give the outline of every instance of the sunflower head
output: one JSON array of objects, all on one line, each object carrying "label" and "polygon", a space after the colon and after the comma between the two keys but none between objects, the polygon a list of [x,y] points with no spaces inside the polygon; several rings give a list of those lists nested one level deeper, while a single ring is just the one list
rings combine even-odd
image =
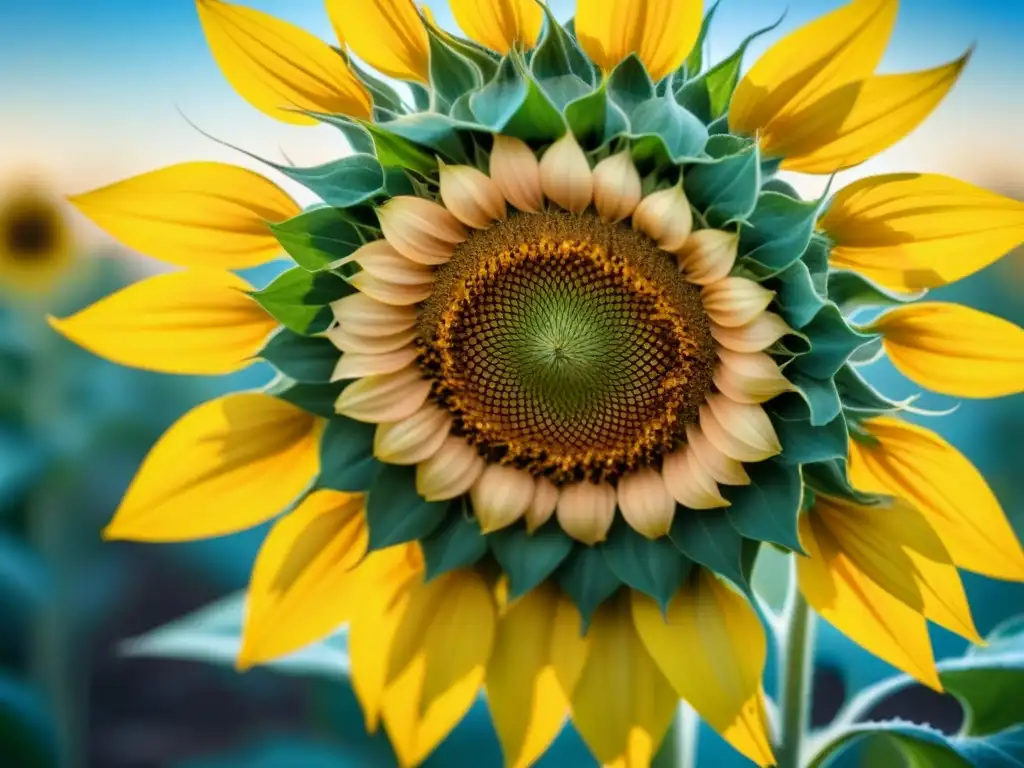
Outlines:
[{"label": "sunflower head", "polygon": [[72,243],[69,228],[59,204],[36,183],[23,181],[0,193],[0,286],[15,290],[36,291],[48,288],[70,265],[72,254]]},{"label": "sunflower head", "polygon": [[[74,198],[79,209],[131,247],[187,269],[145,281],[53,325],[81,344],[120,362],[173,373],[233,372],[260,356],[281,373],[266,391],[221,397],[188,413],[151,452],[107,532],[109,536],[162,542],[217,535],[265,522],[298,497],[302,501],[276,524],[255,566],[241,662],[247,665],[283,655],[351,620],[352,675],[372,729],[383,716],[403,764],[419,763],[468,709],[483,683],[510,764],[527,765],[546,749],[567,712],[602,763],[645,765],[664,736],[681,695],[750,759],[772,763],[761,678],[768,642],[751,599],[752,564],[765,544],[801,556],[801,588],[816,608],[885,658],[910,666],[887,642],[901,633],[874,627],[864,596],[881,589],[923,625],[925,615],[973,637],[965,602],[950,598],[941,614],[890,568],[917,539],[928,539],[929,579],[959,587],[947,546],[979,565],[983,536],[959,507],[934,514],[941,542],[922,517],[936,465],[967,472],[936,442],[931,470],[905,464],[913,433],[894,416],[907,408],[870,388],[857,368],[885,352],[912,378],[940,391],[977,396],[1017,391],[1021,380],[1019,329],[935,303],[901,306],[998,258],[1022,237],[1022,206],[944,176],[903,174],[869,178],[825,199],[805,200],[775,174],[780,168],[827,174],[854,165],[895,142],[929,112],[955,80],[964,61],[906,75],[874,75],[895,17],[896,0],[855,0],[776,44],[740,81],[744,48],[711,68],[703,64],[701,4],[684,0],[581,0],[574,23],[563,25],[535,0],[452,0],[454,15],[471,40],[444,31],[409,0],[328,0],[341,49],[259,12],[215,0],[197,0],[213,54],[238,91],[261,110],[294,124],[330,124],[341,131],[354,152],[317,168],[271,165],[324,201],[303,211],[276,185],[251,171],[215,163],[189,163],[156,171]],[[284,249],[297,264],[257,292],[229,271],[268,261]],[[1021,576],[1024,558],[1011,534],[984,567]],[[977,357],[968,328],[985,329],[994,345],[993,366],[949,365]],[[852,318],[864,306],[898,307],[864,326]],[[1009,531],[997,507],[988,506],[987,527]],[[406,82],[401,92],[366,67]]]}]

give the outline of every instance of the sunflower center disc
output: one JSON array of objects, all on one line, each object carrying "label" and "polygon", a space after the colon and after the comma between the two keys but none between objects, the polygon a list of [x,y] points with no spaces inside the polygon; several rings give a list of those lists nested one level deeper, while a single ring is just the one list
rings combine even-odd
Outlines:
[{"label": "sunflower center disc", "polygon": [[453,260],[440,270],[435,291],[424,313],[421,333],[429,350],[424,358],[438,382],[438,397],[456,417],[457,426],[489,460],[504,460],[548,475],[557,480],[610,477],[655,459],[673,446],[687,424],[693,421],[709,386],[713,360],[710,334],[697,289],[681,278],[670,256],[625,225],[609,225],[590,215],[520,214],[473,236],[457,248]]},{"label": "sunflower center disc", "polygon": [[31,209],[13,213],[6,228],[6,251],[15,259],[28,261],[48,252],[54,243],[54,220],[44,212]]}]

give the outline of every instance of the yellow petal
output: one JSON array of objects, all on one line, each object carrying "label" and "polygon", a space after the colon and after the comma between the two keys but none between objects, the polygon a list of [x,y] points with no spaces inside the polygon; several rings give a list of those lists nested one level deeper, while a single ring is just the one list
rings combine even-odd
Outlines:
[{"label": "yellow petal", "polygon": [[572,717],[578,731],[596,758],[604,764],[616,763],[629,768],[647,766],[663,740],[678,707],[677,695],[642,643],[633,622],[628,596],[624,592],[598,609],[588,633],[590,647],[585,665],[572,698]]},{"label": "yellow petal", "polygon": [[210,270],[195,270],[158,275],[131,285],[65,319],[49,318],[50,325],[70,340],[94,353],[119,364],[166,373],[223,375],[239,370],[251,362],[278,323],[245,293],[252,288],[245,280],[229,272]]},{"label": "yellow petal", "polygon": [[975,628],[959,575],[946,548],[921,513],[902,500],[870,506],[861,506],[847,501],[819,496],[811,513],[828,529],[837,545],[861,572],[899,600],[934,622],[975,642],[982,642]]},{"label": "yellow petal", "polygon": [[733,746],[751,760],[762,766],[775,764],[767,732],[761,680],[767,656],[767,639],[757,615],[744,598],[721,583],[708,571],[702,570],[699,576],[679,590],[664,616],[656,602],[647,596],[634,592],[632,596],[633,620],[646,648],[679,695],[684,699]]},{"label": "yellow petal", "polygon": [[357,594],[354,568],[365,554],[368,538],[362,495],[320,489],[307,497],[295,510],[278,521],[268,535],[256,559],[248,593],[239,664],[243,668],[275,659],[326,637],[348,619]]},{"label": "yellow petal", "polygon": [[458,24],[469,37],[483,45],[503,55],[509,52],[514,43],[518,42],[527,50],[537,45],[544,18],[543,10],[537,0],[491,0],[485,3],[478,0],[451,0],[452,12]]},{"label": "yellow petal", "polygon": [[496,619],[495,601],[484,579],[474,571],[454,571],[413,587],[390,649],[388,671],[389,688],[385,696],[383,711],[384,722],[400,760],[405,765],[414,765],[425,759],[459,722],[474,702],[483,681],[494,638]]},{"label": "yellow petal", "polygon": [[703,19],[703,3],[699,0],[582,0],[577,5],[575,21],[576,34],[583,49],[602,70],[608,72],[632,53],[636,52],[653,80],[657,82],[681,66],[697,41]]},{"label": "yellow petal", "polygon": [[362,59],[383,73],[402,80],[429,81],[429,42],[427,32],[412,0],[326,0],[326,7],[337,35]]},{"label": "yellow petal", "polygon": [[534,763],[548,748],[561,729],[569,710],[569,699],[582,671],[587,651],[587,639],[579,635],[580,615],[571,601],[549,584],[543,584],[516,601],[500,619],[495,644],[487,669],[487,700],[505,757],[505,764],[511,768],[523,768]]},{"label": "yellow petal", "polygon": [[781,139],[801,112],[827,93],[870,76],[883,56],[897,14],[898,0],[855,0],[798,29],[771,47],[755,64],[738,85],[730,103],[729,122],[731,131],[752,135],[760,134],[769,145]]},{"label": "yellow petal", "polygon": [[375,732],[379,724],[380,714],[386,690],[388,662],[390,649],[408,600],[408,591],[422,573],[423,563],[418,543],[410,543],[391,547],[370,553],[357,570],[359,600],[352,610],[349,638],[349,651],[353,688],[364,712],[367,732]]},{"label": "yellow petal", "polygon": [[956,179],[936,174],[888,174],[865,178],[841,190],[832,200],[818,225],[834,243],[829,262],[835,267],[854,270],[882,285],[898,291],[913,291],[937,287],[957,281],[989,265],[1024,241],[1024,203],[997,194]]},{"label": "yellow petal", "polygon": [[295,110],[347,115],[369,119],[372,105],[369,94],[338,53],[322,40],[300,28],[257,10],[216,0],[197,0],[197,9],[211,52],[225,77],[239,94],[260,111],[285,122],[304,125],[315,125],[318,121]]},{"label": "yellow petal", "polygon": [[157,542],[185,541],[233,533],[263,523],[280,513],[304,490],[319,471],[318,453],[321,421],[287,402],[261,393],[236,393],[201,404],[184,415],[160,439],[146,457],[104,534],[105,538]]},{"label": "yellow petal", "polygon": [[812,607],[826,620],[862,647],[935,690],[942,690],[924,617],[898,600],[865,575],[840,548],[830,531],[816,515],[802,515],[800,522],[800,540],[809,556],[797,558],[797,570],[800,589]]},{"label": "yellow petal", "polygon": [[1024,391],[1024,330],[1009,321],[968,307],[949,303],[928,302],[904,306],[888,311],[873,322],[868,330],[882,334],[884,347],[894,366],[903,374],[922,386],[940,393],[959,397],[988,398],[1014,394]]},{"label": "yellow petal", "polygon": [[958,566],[992,577],[1024,581],[1024,552],[998,501],[977,469],[951,445],[930,430],[889,417],[879,417],[861,425],[874,438],[874,442],[851,441],[849,475],[855,487],[865,491],[901,497],[915,506],[941,538]]},{"label": "yellow petal", "polygon": [[761,146],[766,155],[785,157],[781,167],[785,170],[827,174],[855,166],[886,149],[914,130],[937,106],[956,82],[969,57],[969,53],[956,60],[940,67],[910,73],[872,77],[829,94],[796,116],[795,123],[776,139],[762,139]]},{"label": "yellow petal", "polygon": [[266,225],[282,221],[300,213],[300,207],[278,186],[253,171],[217,162],[194,162],[173,165],[69,198],[82,213],[113,237],[129,248],[178,266],[230,269],[242,269],[263,264],[279,256],[283,249]]}]

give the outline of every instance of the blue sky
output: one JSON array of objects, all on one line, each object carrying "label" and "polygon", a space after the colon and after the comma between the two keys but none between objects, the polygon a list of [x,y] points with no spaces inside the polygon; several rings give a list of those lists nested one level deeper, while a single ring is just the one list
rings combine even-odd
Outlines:
[{"label": "blue sky", "polygon": [[[0,69],[5,107],[0,132],[0,172],[35,165],[62,191],[77,191],[164,164],[191,159],[244,160],[197,134],[180,116],[179,109],[206,130],[264,156],[280,159],[281,150],[298,163],[320,163],[341,150],[342,144],[331,129],[286,127],[248,107],[226,84],[208,53],[192,0],[53,0],[7,4],[0,12]],[[882,70],[895,71],[932,66],[955,58],[974,42],[976,54],[959,85],[926,126],[879,159],[855,171],[854,175],[893,169],[943,170],[970,176],[1008,167],[994,150],[993,127],[1003,122],[1002,134],[1024,135],[1024,92],[1015,73],[1024,72],[1024,2],[993,0],[903,0],[894,39]],[[745,35],[787,13],[780,30],[755,43],[748,54],[747,65],[780,34],[838,5],[830,0],[723,0],[709,41],[713,60],[728,55]],[[248,0],[248,4],[294,22],[330,41],[333,37],[321,0]],[[429,3],[443,25],[454,26],[445,0],[433,0]],[[999,151],[1011,151],[1010,163],[1024,175],[1024,151],[1003,144]],[[551,0],[557,15],[566,19],[573,12],[573,0]],[[818,184],[814,179],[804,184],[810,193]]]}]

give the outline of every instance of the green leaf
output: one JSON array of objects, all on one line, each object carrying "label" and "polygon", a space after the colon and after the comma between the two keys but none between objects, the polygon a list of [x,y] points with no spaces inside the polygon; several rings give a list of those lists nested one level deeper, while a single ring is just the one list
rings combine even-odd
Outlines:
[{"label": "green leaf", "polygon": [[864,505],[873,505],[881,502],[884,497],[876,494],[863,493],[853,488],[848,478],[847,467],[847,462],[839,458],[827,461],[808,464],[803,466],[804,479],[808,487],[814,491],[847,499],[856,503]]},{"label": "green leaf", "polygon": [[358,228],[336,208],[324,206],[310,209],[278,224],[269,223],[268,226],[282,246],[299,266],[311,271],[325,270],[331,264],[352,253],[364,244]]},{"label": "green leaf", "polygon": [[585,632],[597,608],[620,588],[623,582],[608,566],[604,557],[598,547],[576,546],[557,573],[559,585],[572,599],[582,615],[581,632]]},{"label": "green leaf", "polygon": [[591,87],[582,80],[574,75],[565,75],[540,81],[541,88],[556,108],[562,111],[569,104],[593,92]]},{"label": "green leaf", "polygon": [[838,416],[842,409],[840,398],[835,384],[831,377],[820,379],[809,375],[799,370],[795,370],[793,365],[786,367],[784,373],[786,377],[796,388],[797,392],[806,402],[810,415],[810,422],[812,426],[823,426]]},{"label": "green leaf", "polygon": [[626,115],[608,96],[606,87],[603,83],[599,88],[590,94],[567,104],[564,110],[566,120],[578,141],[584,149],[595,150],[601,148],[618,136],[626,134],[629,129],[629,122]]},{"label": "green leaf", "polygon": [[373,440],[376,426],[357,421],[340,415],[334,415],[325,426],[320,445],[320,473],[316,487],[341,491],[356,492],[366,491],[372,486],[383,466],[373,455]]},{"label": "green leaf", "polygon": [[795,359],[791,365],[795,369],[817,378],[825,378],[833,376],[846,362],[853,352],[873,339],[875,335],[862,333],[852,328],[847,322],[838,308],[833,303],[827,303],[811,322],[801,329],[810,342],[811,348],[810,352]]},{"label": "green leaf", "polygon": [[895,412],[904,408],[910,401],[905,401],[901,403],[890,400],[873,388],[859,373],[852,365],[844,365],[836,373],[834,379],[844,410],[869,416]]},{"label": "green leaf", "polygon": [[798,260],[772,278],[770,287],[777,292],[776,304],[778,312],[793,330],[803,329],[821,310],[825,305],[825,301],[817,291],[809,268],[803,260]]},{"label": "green leaf", "polygon": [[574,75],[591,87],[595,84],[595,72],[594,68],[575,40],[557,21],[545,2],[542,6],[545,16],[544,34],[533,53],[530,65],[531,69],[537,80],[543,83],[547,79],[567,75]]},{"label": "green leaf", "polygon": [[473,93],[468,92],[460,96],[452,106],[449,115],[453,120],[470,123],[475,122],[476,118],[471,109],[470,102]]},{"label": "green leaf", "polygon": [[[497,54],[474,42],[451,34],[439,27],[427,23],[426,26],[430,27],[433,33],[452,50],[477,66],[481,74],[482,82],[485,82],[493,77],[498,67],[500,59]],[[429,110],[429,92],[420,95],[417,105],[421,111]],[[426,91],[425,88],[420,87],[421,91]]]},{"label": "green leaf", "polygon": [[846,316],[854,316],[860,309],[897,306],[918,300],[927,295],[927,289],[910,294],[901,294],[881,287],[857,273],[849,271],[831,271],[829,278],[829,297]]},{"label": "green leaf", "polygon": [[836,765],[847,749],[865,746],[875,739],[883,739],[897,745],[910,766],[914,768],[1024,768],[1024,726],[1017,726],[986,737],[962,737],[948,736],[931,727],[900,721],[863,723],[847,730],[820,751],[808,764],[808,768]]},{"label": "green leaf", "polygon": [[675,97],[678,102],[692,111],[706,123],[710,122],[726,115],[733,94],[739,81],[743,57],[749,44],[758,37],[774,29],[782,21],[782,17],[775,24],[761,29],[745,38],[735,52],[703,74],[686,83],[676,91]]},{"label": "green leaf", "polygon": [[767,403],[765,408],[784,450],[776,460],[782,463],[792,465],[847,458],[849,435],[845,419],[841,415],[821,426],[811,425],[807,404],[797,394],[785,394]]},{"label": "green leaf", "polygon": [[812,282],[816,291],[822,296],[828,296],[829,267],[830,247],[827,240],[815,233],[801,257],[801,261],[806,265],[811,275]]},{"label": "green leaf", "polygon": [[765,461],[744,465],[752,482],[745,486],[721,486],[720,490],[731,506],[716,512],[725,514],[733,527],[745,538],[773,543],[803,554],[797,530],[797,523],[803,499],[803,485],[799,468],[774,461]]},{"label": "green leaf", "polygon": [[326,338],[300,335],[286,328],[282,328],[271,337],[258,355],[290,378],[300,383],[322,383],[329,382],[341,355],[336,346]]},{"label": "green leaf", "polygon": [[609,568],[627,585],[654,598],[664,610],[693,567],[693,563],[679,551],[667,537],[650,540],[636,531],[620,518],[615,523],[607,541],[601,546],[601,551]]},{"label": "green leaf", "polygon": [[712,21],[719,4],[717,0],[704,16],[698,38],[692,50],[684,64],[683,68],[688,77],[694,77],[702,71],[703,63],[703,49],[710,27]]},{"label": "green leaf", "polygon": [[630,134],[632,141],[631,153],[634,161],[641,169],[652,168],[661,168],[667,165],[677,165],[700,156],[709,138],[707,129],[701,121],[670,98],[653,97],[637,106],[630,116]]},{"label": "green leaf", "polygon": [[726,514],[720,509],[701,511],[677,506],[669,537],[674,545],[686,556],[697,563],[728,579],[741,588],[748,587],[743,571],[743,537],[731,524]]},{"label": "green leaf", "polygon": [[390,130],[394,123],[389,123],[387,127],[371,122],[364,122],[363,126],[370,135],[373,141],[377,158],[383,167],[398,167],[412,170],[425,174],[436,172],[437,164],[433,155],[425,151],[412,142]]},{"label": "green leaf", "polygon": [[435,530],[445,519],[451,505],[449,501],[437,502],[426,501],[417,491],[415,484],[415,468],[388,464],[382,464],[367,497],[366,515],[369,532],[369,550],[376,550],[424,538]]},{"label": "green leaf", "polygon": [[487,132],[474,123],[462,122],[451,117],[436,113],[418,113],[398,119],[386,125],[386,130],[391,134],[428,149],[431,157],[431,166],[425,173],[429,174],[436,173],[437,165],[434,155],[439,155],[448,162],[463,164],[471,164],[470,150],[474,136],[482,138],[487,136]]},{"label": "green leaf", "polygon": [[[377,158],[371,154],[352,154],[323,165],[307,168],[277,165],[273,166],[279,171],[308,188],[329,205],[343,208],[363,203],[375,197],[383,191],[385,181],[384,172]],[[289,224],[285,222],[279,227]]]},{"label": "green leaf", "polygon": [[632,53],[615,67],[604,83],[610,99],[626,115],[631,117],[637,107],[655,97],[654,86],[646,69],[636,53]]},{"label": "green leaf", "polygon": [[767,178],[762,185],[762,191],[770,191],[779,193],[795,199],[800,199],[800,195],[792,185],[782,179],[774,178]]},{"label": "green leaf", "polygon": [[[477,89],[484,83],[484,76],[477,64],[449,45],[446,39],[442,38],[432,24],[425,24],[429,41],[429,78],[435,99],[442,101],[445,111],[463,94]],[[442,104],[435,104],[437,108]]]},{"label": "green leaf", "polygon": [[483,557],[487,551],[487,540],[483,535],[476,520],[457,504],[454,505],[442,524],[431,533],[421,540],[421,546],[424,556],[427,581],[449,571],[471,566]]},{"label": "green leaf", "polygon": [[491,551],[509,579],[509,598],[513,599],[527,593],[546,579],[565,561],[573,547],[573,542],[556,522],[549,522],[530,535],[523,525],[517,525],[489,534],[487,538]]},{"label": "green leaf", "polygon": [[[987,646],[972,646],[963,657],[944,660],[938,664],[939,677],[945,691],[955,697],[964,709],[965,719],[959,735],[979,737],[988,736],[1024,725],[1024,615],[1019,615],[998,626],[986,637]],[[839,725],[854,723],[900,692],[920,684],[904,674],[880,682],[862,691],[850,702]]]},{"label": "green leaf", "polygon": [[[118,651],[127,656],[154,657],[195,660],[234,668],[241,645],[242,626],[246,599],[246,592],[242,591],[224,598],[189,615],[122,643]],[[349,662],[347,646],[347,632],[342,631],[319,643],[305,647],[300,651],[267,663],[266,666],[283,673],[333,678],[339,680],[349,680]]]},{"label": "green leaf", "polygon": [[565,122],[562,115],[527,69],[520,54],[514,51],[503,59],[493,79],[471,97],[470,105],[479,122],[493,132],[501,133],[528,141],[553,141],[565,133]]},{"label": "green leaf", "polygon": [[684,189],[691,204],[702,212],[710,227],[721,228],[731,222],[746,219],[755,208],[759,192],[760,178],[759,150],[755,142],[726,135],[709,137],[705,151],[714,159],[710,162],[692,165],[684,175]]},{"label": "green leaf", "polygon": [[331,125],[341,131],[353,152],[357,153],[375,155],[375,149],[373,140],[369,132],[356,121],[341,115],[329,115],[321,113],[306,113],[326,124]]},{"label": "green leaf", "polygon": [[270,315],[292,331],[305,335],[324,332],[333,321],[333,315],[328,304],[354,292],[345,280],[329,272],[313,273],[301,267],[295,267],[282,273],[266,287],[250,294]]},{"label": "green leaf", "polygon": [[776,192],[762,192],[758,197],[755,209],[740,229],[739,251],[743,265],[757,276],[763,278],[780,273],[800,258],[809,244],[817,215],[819,202],[796,200]]},{"label": "green leaf", "polygon": [[419,83],[408,81],[406,85],[412,93],[414,103],[416,110],[420,112],[429,111],[430,107],[430,92],[428,88]]},{"label": "green leaf", "polygon": [[267,389],[267,393],[293,404],[312,414],[326,418],[335,417],[335,403],[341,392],[350,382],[344,381],[329,383],[301,383],[282,376]]},{"label": "green leaf", "polygon": [[381,107],[397,114],[401,114],[407,111],[406,106],[397,92],[388,84],[371,73],[357,61],[343,53],[346,63],[356,74],[371,94],[374,106]]}]

